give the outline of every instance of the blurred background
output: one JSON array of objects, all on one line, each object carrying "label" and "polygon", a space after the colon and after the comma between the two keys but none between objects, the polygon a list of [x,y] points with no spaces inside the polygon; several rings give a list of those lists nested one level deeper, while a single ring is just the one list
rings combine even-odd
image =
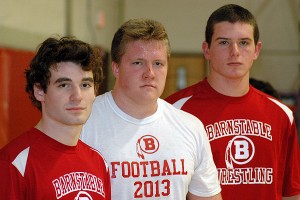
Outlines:
[{"label": "blurred background", "polygon": [[37,46],[48,37],[59,35],[60,36],[70,35],[100,48],[105,64],[104,69],[106,78],[101,88],[101,93],[110,90],[113,84],[113,79],[110,72],[110,45],[114,33],[123,22],[131,18],[138,18],[142,17],[156,19],[164,24],[168,32],[172,51],[165,91],[162,96],[163,98],[180,89],[195,83],[204,78],[207,72],[207,65],[202,54],[201,46],[204,39],[204,33],[206,21],[211,13],[220,6],[229,3],[238,4],[250,10],[256,17],[260,31],[260,38],[263,43],[263,47],[259,58],[255,63],[251,72],[251,77],[270,83],[280,94],[280,99],[293,110],[298,121],[300,117],[300,99],[299,95],[300,85],[300,0],[238,0],[234,1],[218,0],[108,0],[0,0],[0,148],[12,139],[37,123],[40,113],[31,104],[25,92],[25,84],[24,69],[28,67],[30,60],[34,56]]}]

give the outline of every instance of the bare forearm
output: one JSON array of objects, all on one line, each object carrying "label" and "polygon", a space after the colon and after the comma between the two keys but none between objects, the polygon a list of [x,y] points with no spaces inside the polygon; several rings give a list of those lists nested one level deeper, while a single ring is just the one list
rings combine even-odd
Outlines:
[{"label": "bare forearm", "polygon": [[222,200],[222,198],[221,193],[218,194],[214,196],[210,197],[201,197],[194,195],[189,192],[187,195],[187,200]]},{"label": "bare forearm", "polygon": [[297,196],[289,197],[283,197],[282,200],[300,200],[300,195],[295,195]]}]

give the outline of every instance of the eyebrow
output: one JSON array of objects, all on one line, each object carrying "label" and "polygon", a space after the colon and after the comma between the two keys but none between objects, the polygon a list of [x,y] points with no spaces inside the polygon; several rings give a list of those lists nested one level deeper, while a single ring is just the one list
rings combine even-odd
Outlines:
[{"label": "eyebrow", "polygon": [[82,81],[94,82],[94,79],[91,77],[85,77],[87,78],[83,78]]},{"label": "eyebrow", "polygon": [[[55,82],[55,83],[59,83],[67,81],[72,81],[72,79],[64,77],[60,78],[58,78]],[[86,77],[81,80],[83,81],[94,82],[94,79],[91,77]]]},{"label": "eyebrow", "polygon": [[71,81],[71,79],[70,78],[62,77],[63,78],[59,78],[54,82],[56,83],[60,83],[66,81]]},{"label": "eyebrow", "polygon": [[[219,38],[216,38],[216,40],[232,40],[229,38],[221,37],[217,37]],[[238,40],[253,40],[250,38],[241,38]]]},{"label": "eyebrow", "polygon": [[214,40],[228,40],[230,38],[219,37]]}]

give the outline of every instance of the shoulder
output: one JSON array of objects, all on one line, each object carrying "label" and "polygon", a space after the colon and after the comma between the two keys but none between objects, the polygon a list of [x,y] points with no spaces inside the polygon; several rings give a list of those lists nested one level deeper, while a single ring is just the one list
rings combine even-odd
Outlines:
[{"label": "shoulder", "polygon": [[172,104],[181,99],[189,97],[197,94],[200,89],[201,88],[202,88],[206,81],[206,79],[203,80],[195,84],[178,91],[172,94],[166,98],[164,99],[168,102]]},{"label": "shoulder", "polygon": [[274,97],[264,93],[253,87],[251,87],[253,92],[256,97],[257,103],[261,104],[264,102],[266,103],[262,105],[264,106],[266,110],[269,110],[273,112],[271,113],[277,112],[277,114],[283,113],[282,114],[287,117],[288,117],[291,123],[293,122],[294,118],[293,111],[286,105],[280,100]]},{"label": "shoulder", "polygon": [[10,162],[12,161],[21,154],[28,153],[30,147],[35,144],[38,139],[38,137],[35,133],[34,129],[31,129],[26,132],[25,132],[10,142],[0,150],[0,159],[9,161]]},{"label": "shoulder", "polygon": [[101,153],[97,150],[87,144],[81,140],[78,140],[78,144],[77,145],[87,154],[93,155],[99,157],[97,156],[103,157]]},{"label": "shoulder", "polygon": [[96,159],[94,158],[100,159],[101,162],[105,162],[104,156],[99,151],[88,145],[81,140],[80,141],[79,139],[78,144],[83,151],[85,155],[92,159]]},{"label": "shoulder", "polygon": [[99,114],[104,112],[104,109],[108,108],[107,107],[107,106],[109,99],[109,92],[107,92],[101,95],[97,96],[96,97],[94,101],[92,106],[92,110],[90,115],[88,119],[88,123],[95,115],[96,119],[98,115],[99,117]]},{"label": "shoulder", "polygon": [[282,102],[274,98],[270,97],[269,96],[269,100],[273,102],[275,105],[276,103],[277,108],[278,108],[284,112],[289,119],[292,124],[294,119],[293,111],[286,105]]},{"label": "shoulder", "polygon": [[108,93],[108,92],[101,95],[97,96],[96,97],[94,101],[93,106],[98,106],[102,104],[107,99]]},{"label": "shoulder", "polygon": [[[6,165],[7,167],[12,166],[21,174],[24,175],[27,164],[28,159],[30,156],[30,151],[33,146],[36,146],[40,144],[38,131],[35,129],[30,129],[30,130],[24,133],[9,143],[4,147],[0,150],[0,160],[3,166]],[[38,149],[42,149],[39,146]]]},{"label": "shoulder", "polygon": [[183,125],[186,125],[192,127],[194,125],[199,128],[199,126],[203,126],[202,122],[196,117],[193,115],[185,111],[181,110],[168,102],[164,100],[160,99],[162,102],[163,107],[164,105],[164,114],[174,121],[175,121]]}]

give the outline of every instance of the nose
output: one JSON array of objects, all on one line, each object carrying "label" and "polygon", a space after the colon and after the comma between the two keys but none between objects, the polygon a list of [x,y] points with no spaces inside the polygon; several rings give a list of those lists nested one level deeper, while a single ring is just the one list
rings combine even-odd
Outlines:
[{"label": "nose", "polygon": [[82,96],[81,89],[80,87],[73,87],[71,92],[71,96],[70,97],[71,101],[80,101],[82,100]]},{"label": "nose", "polygon": [[231,55],[234,56],[238,56],[240,52],[239,47],[240,46],[236,43],[232,43],[231,47],[230,51],[231,49]]},{"label": "nose", "polygon": [[152,64],[147,64],[145,68],[145,70],[143,74],[143,78],[147,79],[151,78],[150,79],[154,78],[154,72]]}]

